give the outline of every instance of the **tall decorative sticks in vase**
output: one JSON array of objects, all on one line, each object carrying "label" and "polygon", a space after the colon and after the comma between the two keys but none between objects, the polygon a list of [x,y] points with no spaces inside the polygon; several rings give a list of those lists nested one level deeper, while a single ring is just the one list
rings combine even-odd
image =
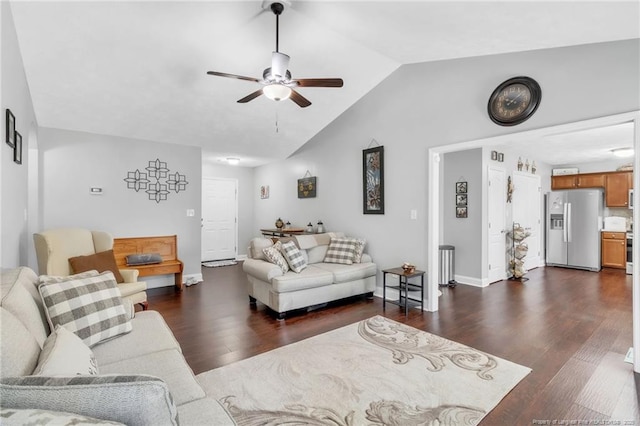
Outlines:
[{"label": "tall decorative sticks in vase", "polygon": [[524,266],[524,258],[526,257],[528,250],[528,245],[524,240],[531,235],[529,230],[514,222],[510,233],[509,234],[512,240],[510,270],[512,275],[509,279],[513,280],[526,281],[529,279],[523,276],[527,273],[527,271]]}]

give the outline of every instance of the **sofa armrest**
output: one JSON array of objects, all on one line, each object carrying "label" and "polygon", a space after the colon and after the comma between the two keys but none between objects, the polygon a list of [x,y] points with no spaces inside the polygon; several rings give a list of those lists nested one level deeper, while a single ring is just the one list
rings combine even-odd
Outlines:
[{"label": "sofa armrest", "polygon": [[244,272],[260,280],[265,282],[270,283],[272,278],[283,275],[282,269],[278,266],[274,264],[262,260],[254,259],[246,259],[243,263],[243,268]]},{"label": "sofa armrest", "polygon": [[363,253],[362,256],[360,264],[361,263],[372,263],[373,261],[370,255],[366,253]]},{"label": "sofa armrest", "polygon": [[92,376],[58,377],[32,376],[3,378],[0,383],[0,398],[3,408],[26,409],[35,409],[70,412],[100,419],[115,421],[130,425],[178,425],[178,417],[176,406],[165,382],[156,377],[144,375],[98,375]]},{"label": "sofa armrest", "polygon": [[136,269],[119,269],[120,272],[123,278],[125,283],[130,283],[137,282],[138,277],[140,272]]}]

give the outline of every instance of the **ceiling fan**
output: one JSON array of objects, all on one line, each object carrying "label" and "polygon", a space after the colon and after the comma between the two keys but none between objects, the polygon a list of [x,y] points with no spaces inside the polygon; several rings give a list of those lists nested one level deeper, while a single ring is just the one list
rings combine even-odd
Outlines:
[{"label": "ceiling fan", "polygon": [[287,55],[279,52],[279,17],[285,9],[283,3],[278,2],[274,2],[270,4],[271,11],[276,15],[276,49],[272,54],[272,62],[270,67],[264,70],[262,79],[213,71],[208,71],[207,74],[216,76],[232,78],[254,82],[261,84],[265,86],[237,101],[239,103],[246,103],[264,94],[268,98],[277,101],[283,100],[289,98],[299,106],[303,108],[310,106],[311,102],[294,89],[298,87],[343,87],[343,80],[339,78],[321,78],[293,79],[288,68],[290,57]]}]

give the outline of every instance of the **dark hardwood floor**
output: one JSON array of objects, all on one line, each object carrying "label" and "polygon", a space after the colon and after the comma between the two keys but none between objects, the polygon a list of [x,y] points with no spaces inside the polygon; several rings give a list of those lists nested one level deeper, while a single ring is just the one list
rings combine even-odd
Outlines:
[{"label": "dark hardwood floor", "polygon": [[379,314],[526,366],[534,370],[483,420],[482,425],[532,425],[536,420],[593,421],[567,424],[603,424],[640,425],[637,391],[638,375],[633,373],[631,364],[622,361],[632,342],[632,279],[622,271],[606,269],[599,273],[549,267],[530,270],[528,282],[502,281],[483,289],[463,285],[442,289],[439,312],[433,313],[412,310],[406,318],[401,308],[390,304],[383,313],[381,299],[356,299],[278,321],[259,302],[257,308],[250,309],[245,288],[245,278],[240,263],[236,266],[203,269],[204,282],[175,293],[171,287],[149,290],[149,308],[157,310],[163,315],[182,347],[185,357],[196,374],[215,368]]}]

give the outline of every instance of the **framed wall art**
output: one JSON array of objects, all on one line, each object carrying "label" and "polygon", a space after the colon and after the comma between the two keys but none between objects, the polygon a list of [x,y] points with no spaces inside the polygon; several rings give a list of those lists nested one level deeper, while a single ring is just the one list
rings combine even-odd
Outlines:
[{"label": "framed wall art", "polygon": [[317,178],[313,176],[306,176],[298,180],[297,188],[298,198],[315,198],[317,189]]},{"label": "framed wall art", "polygon": [[13,148],[15,147],[15,118],[13,114],[10,109],[6,109],[6,144]]},{"label": "framed wall art", "polygon": [[467,193],[468,185],[466,181],[458,181],[460,182],[456,182],[456,194],[465,194]]},{"label": "framed wall art", "polygon": [[19,132],[15,132],[14,138],[15,136],[14,155],[14,162],[18,164],[22,164],[22,137]]},{"label": "framed wall art", "polygon": [[269,197],[269,186],[267,185],[262,185],[260,189],[260,195],[261,199],[268,199]]},{"label": "framed wall art", "polygon": [[457,206],[456,209],[456,218],[467,218],[468,216],[468,207],[466,206],[461,207]]},{"label": "framed wall art", "polygon": [[363,150],[363,214],[384,214],[384,146],[377,146],[379,147],[370,148]]}]

